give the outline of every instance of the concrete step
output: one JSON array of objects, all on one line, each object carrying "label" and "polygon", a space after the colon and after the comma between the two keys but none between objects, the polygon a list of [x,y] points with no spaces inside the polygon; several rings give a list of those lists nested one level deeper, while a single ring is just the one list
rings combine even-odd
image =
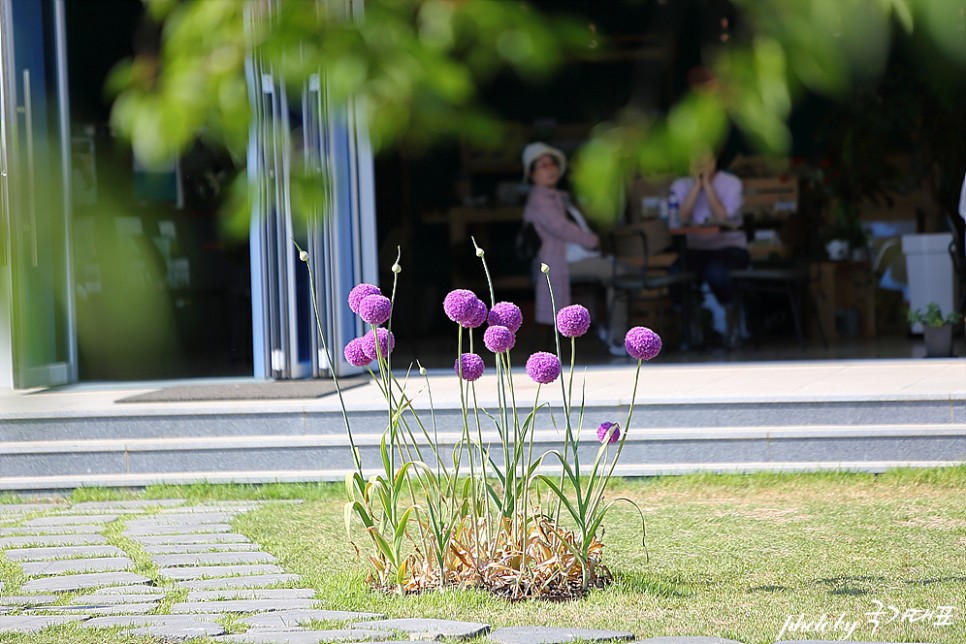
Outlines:
[{"label": "concrete step", "polygon": [[[57,489],[88,485],[137,486],[160,483],[342,480],[352,469],[352,458],[344,435],[311,434],[298,436],[277,435],[176,437],[159,439],[108,439],[61,441],[17,441],[0,443],[0,490]],[[695,471],[827,470],[854,470],[879,471],[891,466],[936,466],[966,462],[966,423],[865,425],[740,426],[694,429],[674,427],[646,428],[634,424],[627,436],[617,471],[624,476]],[[379,455],[380,433],[357,434],[354,439],[367,472],[381,470]],[[534,435],[534,454],[562,448],[561,431],[537,430]],[[461,441],[461,432],[442,432],[437,435],[443,463],[451,463],[453,448]],[[583,463],[591,464],[599,446],[593,427],[583,431],[580,454]],[[483,440],[491,444],[494,461],[503,462],[498,434],[484,431]],[[424,459],[431,465],[436,464],[423,440]],[[544,470],[556,471],[556,463],[548,458]]]},{"label": "concrete step", "polygon": [[[952,359],[838,362],[682,365],[648,365],[635,391],[636,366],[595,367],[579,373],[574,381],[575,396],[586,395],[581,462],[590,463],[597,448],[595,429],[602,421],[624,422],[634,391],[638,402],[616,473],[634,475],[699,471],[744,471],[768,469],[859,469],[875,471],[899,465],[940,465],[966,462],[966,360]],[[77,386],[48,391],[0,393],[0,489],[66,489],[82,485],[140,486],[155,483],[301,481],[342,479],[352,462],[338,396],[298,400],[155,403],[120,402],[128,396],[163,385],[144,383],[134,386]],[[439,433],[444,463],[459,440],[464,420],[459,401],[467,395],[451,372],[440,372],[406,385],[428,430]],[[378,387],[371,383],[345,391],[344,401],[365,467],[378,468],[378,444],[389,417]],[[536,421],[537,453],[560,447],[562,421],[560,383],[540,388],[522,373],[514,379],[517,403],[525,415],[537,394],[543,402]],[[474,397],[495,414],[502,386],[494,377],[485,377],[476,383]],[[492,419],[481,413],[480,423],[494,440]],[[429,413],[428,389],[431,385],[436,413]],[[403,417],[417,430],[408,411]]]},{"label": "concrete step", "polygon": [[[156,406],[145,412],[132,405],[117,406],[108,413],[71,412],[36,414],[6,414],[0,421],[0,443],[91,440],[140,440],[173,438],[329,435],[339,440],[346,435],[342,412],[336,406],[282,404],[233,407],[206,404]],[[640,394],[634,413],[634,425],[670,428],[719,427],[863,426],[883,424],[966,424],[966,400],[961,397],[880,398],[875,400],[857,398],[819,399],[721,400],[653,401]],[[460,432],[464,421],[459,406],[437,404],[434,418],[425,407],[418,412],[423,424],[443,432]],[[620,400],[607,400],[584,406],[585,426],[606,420],[623,422],[627,415],[627,402]],[[354,432],[381,432],[387,425],[388,412],[384,409],[357,409],[350,410],[350,421]],[[563,413],[558,403],[551,410],[541,409],[539,423],[548,428],[563,426]],[[485,405],[491,413],[496,413],[496,405]],[[571,421],[577,423],[576,406]],[[530,408],[520,408],[520,414],[526,414]],[[405,414],[406,421],[412,422],[411,414]],[[483,425],[489,421],[481,414]]]}]

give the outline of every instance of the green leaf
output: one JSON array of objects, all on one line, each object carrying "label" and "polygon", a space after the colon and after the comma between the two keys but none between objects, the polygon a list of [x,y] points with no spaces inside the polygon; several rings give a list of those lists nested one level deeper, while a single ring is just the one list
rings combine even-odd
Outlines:
[{"label": "green leaf", "polygon": [[538,479],[546,485],[565,507],[578,526],[583,526],[583,518],[554,480],[546,475],[539,475]]},{"label": "green leaf", "polygon": [[398,566],[395,552],[382,534],[374,527],[369,527],[368,531],[374,542],[378,550],[394,567]]},{"label": "green leaf", "polygon": [[394,537],[394,542],[393,544],[396,552],[398,552],[405,534],[408,523],[414,509],[411,505],[403,514],[400,518],[395,530]]}]

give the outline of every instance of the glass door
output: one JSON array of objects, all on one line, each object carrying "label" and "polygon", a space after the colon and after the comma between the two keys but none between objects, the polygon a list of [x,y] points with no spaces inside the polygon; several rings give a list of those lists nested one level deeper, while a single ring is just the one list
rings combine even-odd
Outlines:
[{"label": "glass door", "polygon": [[40,0],[28,2],[0,0],[0,83],[2,118],[2,212],[0,218],[0,273],[0,317],[0,365],[10,378],[0,375],[0,387],[6,378],[16,388],[63,384],[77,379],[73,300],[71,289],[70,204],[70,152],[63,0]]},{"label": "glass door", "polygon": [[[327,376],[333,370],[339,375],[360,371],[343,360],[342,346],[364,331],[362,323],[349,310],[345,296],[358,281],[376,282],[374,193],[372,181],[372,156],[364,130],[351,106],[330,107],[320,74],[312,74],[293,97],[255,52],[248,62],[248,80],[253,109],[253,124],[249,142],[248,165],[253,212],[251,242],[254,355],[254,376],[279,379]],[[291,185],[294,179],[302,184],[313,181],[326,186],[324,204],[315,212],[293,212]],[[308,276],[293,240],[310,253],[322,329],[329,344],[331,363],[320,344],[312,306]],[[264,7],[250,3],[250,20],[265,20]]]}]

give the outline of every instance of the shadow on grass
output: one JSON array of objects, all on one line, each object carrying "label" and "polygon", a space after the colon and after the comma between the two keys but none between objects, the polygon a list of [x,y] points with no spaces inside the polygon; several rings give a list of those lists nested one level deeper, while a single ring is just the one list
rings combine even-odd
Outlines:
[{"label": "shadow on grass", "polygon": [[764,585],[762,586],[752,587],[748,589],[748,592],[784,592],[789,590],[789,588],[785,586],[777,585]]},{"label": "shadow on grass", "polygon": [[840,577],[823,578],[816,580],[818,584],[824,585],[830,587],[829,593],[833,595],[860,596],[868,594],[873,590],[870,586],[880,585],[887,579],[881,576],[838,576]]},{"label": "shadow on grass", "polygon": [[948,577],[943,577],[915,580],[910,580],[906,582],[909,585],[929,585],[947,583],[966,584],[966,576],[946,576]]},{"label": "shadow on grass", "polygon": [[681,598],[691,596],[692,592],[683,586],[670,583],[666,581],[647,576],[643,573],[635,572],[614,573],[614,587],[623,592],[639,593],[668,598]]}]

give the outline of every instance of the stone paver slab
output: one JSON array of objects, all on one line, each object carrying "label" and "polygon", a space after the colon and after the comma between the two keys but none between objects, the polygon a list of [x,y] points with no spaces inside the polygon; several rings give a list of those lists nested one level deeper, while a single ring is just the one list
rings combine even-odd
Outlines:
[{"label": "stone paver slab", "polygon": [[156,555],[151,558],[159,567],[166,568],[171,567],[240,564],[272,563],[276,561],[275,557],[268,553],[259,551],[251,552],[226,552]]},{"label": "stone paver slab", "polygon": [[157,536],[173,534],[181,535],[190,534],[204,534],[227,533],[232,532],[232,528],[229,524],[223,523],[210,524],[209,522],[202,524],[181,524],[146,526],[137,526],[125,529],[123,534],[130,537],[149,536]]},{"label": "stone paver slab", "polygon": [[161,591],[149,593],[117,594],[99,594],[93,593],[75,597],[73,601],[77,604],[118,605],[129,604],[137,604],[161,601],[165,597],[165,593]]},{"label": "stone paver slab", "polygon": [[154,611],[158,605],[155,601],[150,603],[122,604],[76,604],[61,606],[53,606],[31,609],[31,614],[42,613],[55,613],[97,615],[119,615],[146,614]]},{"label": "stone paver slab", "polygon": [[87,616],[79,615],[64,615],[38,616],[23,615],[19,616],[0,616],[0,633],[11,632],[24,633],[37,632],[49,626],[85,620]]},{"label": "stone paver slab", "polygon": [[256,630],[241,634],[230,635],[219,638],[219,641],[264,644],[319,644],[319,642],[348,642],[364,640],[372,640],[384,635],[382,631],[361,629],[334,629],[330,630],[310,631],[281,631],[277,632]]},{"label": "stone paver slab", "polygon": [[317,592],[313,589],[225,589],[221,590],[199,591],[188,591],[186,601],[191,602],[221,600],[255,599],[314,599]]},{"label": "stone paver slab", "polygon": [[149,508],[158,507],[169,508],[183,505],[186,501],[178,499],[158,499],[154,500],[99,501],[83,502],[71,506],[72,511],[83,512],[119,512],[128,513],[132,511],[145,510]]},{"label": "stone paver slab", "polygon": [[99,534],[104,530],[104,526],[100,525],[71,525],[49,526],[34,526],[20,525],[0,528],[0,536],[26,536],[49,535],[78,534]]},{"label": "stone paver slab", "polygon": [[299,575],[287,573],[288,574],[262,575],[246,575],[242,576],[195,580],[190,580],[175,582],[176,587],[192,590],[205,590],[222,589],[263,587],[286,583],[294,583],[301,579]]},{"label": "stone paver slab", "polygon": [[47,561],[24,562],[20,564],[25,575],[30,576],[57,575],[67,573],[76,573],[118,571],[129,570],[133,565],[133,561],[126,557],[105,557],[101,558],[79,559],[70,559]]},{"label": "stone paver slab", "polygon": [[210,621],[200,621],[192,623],[160,625],[140,627],[129,631],[132,635],[147,636],[159,639],[165,642],[223,635],[225,631],[223,626],[216,622]]},{"label": "stone paver slab", "polygon": [[251,543],[249,539],[242,534],[227,532],[229,533],[209,533],[187,534],[177,534],[153,536],[147,535],[134,535],[130,537],[142,545],[181,545],[198,544],[221,543]]},{"label": "stone paver slab", "polygon": [[[242,619],[238,621],[253,628],[278,631],[296,629],[311,621],[339,621],[362,620],[379,620],[384,619],[384,615],[373,613],[366,613],[320,609],[302,609],[281,611],[259,614]],[[367,623],[352,625],[357,628],[366,628]]]},{"label": "stone paver slab", "polygon": [[153,515],[149,517],[128,520],[125,524],[128,528],[172,525],[177,524],[183,525],[214,524],[228,523],[236,514],[224,512],[196,512],[194,513],[169,513]]},{"label": "stone paver slab", "polygon": [[250,511],[268,503],[278,504],[285,503],[292,503],[289,501],[274,501],[270,502],[254,501],[241,501],[233,502],[226,501],[214,503],[187,506],[182,508],[162,510],[162,513],[168,512],[187,513],[198,512],[202,513],[209,512],[232,512],[238,514]]},{"label": "stone paver slab", "polygon": [[61,592],[79,590],[101,586],[106,586],[126,584],[148,584],[151,580],[144,576],[129,572],[107,572],[99,573],[68,575],[43,578],[29,581],[23,584],[22,589],[29,592]]},{"label": "stone paver slab", "polygon": [[143,545],[142,547],[145,552],[152,555],[175,554],[187,554],[217,552],[251,552],[260,550],[257,544],[249,543],[209,543],[207,544],[171,545]]},{"label": "stone paver slab", "polygon": [[490,629],[489,625],[481,623],[436,619],[405,618],[399,619],[378,620],[364,623],[363,627],[369,629],[394,630],[406,632],[414,636],[433,640],[442,637],[449,637],[459,639],[467,639],[488,633]]},{"label": "stone paver slab", "polygon": [[98,617],[91,619],[82,625],[87,628],[131,628],[144,626],[184,624],[211,621],[217,621],[222,615],[208,614],[206,615],[125,615]]},{"label": "stone paver slab", "polygon": [[318,605],[318,601],[314,599],[254,599],[222,600],[174,603],[169,611],[173,614],[214,612],[225,613],[244,613],[282,611],[293,609],[309,609],[314,608]]},{"label": "stone paver slab", "polygon": [[34,512],[40,512],[66,509],[68,506],[61,503],[13,503],[11,504],[0,504],[0,516],[10,514],[17,515],[21,515]]},{"label": "stone paver slab", "polygon": [[488,635],[488,639],[501,644],[564,644],[578,640],[593,642],[621,640],[626,641],[634,639],[634,634],[628,632],[592,629],[527,626],[498,628]]},{"label": "stone paver slab", "polygon": [[159,575],[168,579],[183,580],[192,580],[211,577],[245,576],[284,573],[284,569],[278,566],[269,564],[261,564],[257,565],[196,566],[192,567],[158,568]]},{"label": "stone paver slab", "polygon": [[[743,644],[734,640],[717,637],[699,636],[664,636],[640,640],[637,640],[631,644]],[[853,642],[850,644],[862,644],[857,642]]]},{"label": "stone paver slab", "polygon": [[126,554],[123,550],[111,545],[102,545],[98,546],[79,546],[45,547],[17,549],[10,549],[5,551],[7,559],[13,561],[35,561],[70,558],[82,558],[103,557],[122,556]]},{"label": "stone paver slab", "polygon": [[15,607],[23,607],[38,606],[55,603],[59,600],[59,595],[46,594],[44,595],[4,595],[0,596],[0,606]]},{"label": "stone paver slab", "polygon": [[100,534],[62,534],[60,535],[42,535],[7,537],[0,537],[0,549],[29,547],[30,546],[58,546],[107,544],[107,538]]},{"label": "stone paver slab", "polygon": [[91,594],[96,596],[103,595],[117,595],[152,594],[163,593],[163,590],[153,585],[119,585],[100,588],[93,590]]},{"label": "stone paver slab", "polygon": [[61,515],[42,517],[38,517],[25,522],[25,526],[65,526],[88,525],[104,525],[116,520],[120,515],[118,514],[108,514],[86,515]]}]

